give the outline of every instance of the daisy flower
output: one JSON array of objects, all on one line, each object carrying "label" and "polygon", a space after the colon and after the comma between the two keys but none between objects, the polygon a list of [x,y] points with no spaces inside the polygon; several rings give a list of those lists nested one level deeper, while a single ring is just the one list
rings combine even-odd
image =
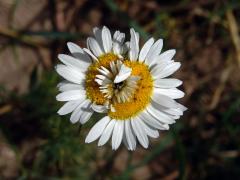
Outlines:
[{"label": "daisy flower", "polygon": [[[156,138],[160,135],[158,130],[168,130],[170,124],[173,124],[183,113],[187,109],[182,105],[174,100],[184,96],[183,92],[177,89],[182,83],[179,79],[167,78],[180,68],[180,62],[175,62],[172,59],[175,54],[175,50],[170,50],[160,53],[164,42],[160,39],[155,42],[153,38],[148,39],[140,51],[139,44],[139,34],[132,29],[130,31],[130,42],[123,43],[123,38],[119,39],[120,32],[113,36],[113,40],[111,40],[111,35],[109,31],[107,36],[101,30],[102,38],[95,33],[96,41],[87,41],[88,49],[84,49],[91,57],[93,61],[90,65],[86,66],[85,72],[82,69],[83,75],[80,83],[81,90],[72,87],[67,89],[63,88],[65,85],[60,84],[59,88],[65,91],[56,97],[59,100],[69,101],[59,110],[60,114],[65,114],[73,111],[72,116],[77,113],[75,121],[70,121],[84,123],[88,120],[90,116],[83,116],[84,113],[93,113],[93,111],[107,114],[95,124],[87,135],[85,142],[89,143],[98,139],[98,145],[102,147],[111,137],[112,145],[112,149],[117,150],[122,141],[129,150],[135,150],[138,141],[145,149],[149,146],[149,137]],[[77,100],[81,97],[83,100],[75,106]],[[85,101],[88,105],[87,108],[82,106]],[[62,61],[67,67],[69,66],[66,62]],[[76,67],[72,63],[71,68]],[[77,91],[76,95],[71,93]],[[68,106],[72,108],[62,108]],[[71,109],[67,111],[62,109]],[[68,103],[73,105],[65,105]],[[68,81],[72,80],[69,77]],[[126,46],[128,47],[126,52]],[[71,74],[69,70],[68,74]]]}]

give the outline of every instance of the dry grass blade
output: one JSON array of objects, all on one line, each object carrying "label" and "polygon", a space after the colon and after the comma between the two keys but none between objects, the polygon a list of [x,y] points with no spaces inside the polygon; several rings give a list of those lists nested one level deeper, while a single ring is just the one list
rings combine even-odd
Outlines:
[{"label": "dry grass blade", "polygon": [[229,29],[232,41],[236,51],[236,57],[237,59],[238,65],[240,68],[240,41],[238,25],[233,13],[232,10],[227,10],[226,15],[228,21]]},{"label": "dry grass blade", "polygon": [[38,48],[47,48],[47,44],[46,42],[39,39],[35,39],[28,37],[25,36],[20,33],[20,32],[13,30],[1,27],[0,28],[0,35],[6,36],[6,37],[17,40],[18,41],[23,43],[24,44]]},{"label": "dry grass blade", "polygon": [[224,90],[226,83],[233,69],[233,65],[230,65],[228,66],[222,71],[220,79],[220,84],[216,90],[215,91],[211,102],[209,108],[211,110],[215,109],[220,101],[221,95]]}]

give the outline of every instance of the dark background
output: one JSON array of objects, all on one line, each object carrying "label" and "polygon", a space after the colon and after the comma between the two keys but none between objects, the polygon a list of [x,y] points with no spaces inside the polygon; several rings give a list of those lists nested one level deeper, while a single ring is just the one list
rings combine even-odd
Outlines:
[{"label": "dark background", "polygon": [[[240,175],[240,114],[239,110],[240,104],[240,39],[239,35],[240,13],[240,0],[170,0],[166,1],[108,0],[100,1],[88,0],[0,0],[0,179],[107,179],[162,179],[166,180],[179,179],[239,179]],[[96,121],[96,117],[80,129],[78,125],[72,125],[69,121],[69,116],[59,117],[56,112],[62,106],[55,99],[57,92],[56,86],[60,79],[54,70],[54,65],[58,62],[57,53],[68,53],[65,42],[72,41],[84,47],[86,37],[92,35],[92,27],[107,25],[113,31],[118,29],[128,34],[131,26],[141,33],[141,44],[149,37],[164,38],[164,50],[174,48],[178,51],[174,59],[182,63],[182,68],[174,75],[185,83],[180,87],[187,94],[180,102],[189,108],[182,118],[173,125],[170,131],[162,132],[160,138],[152,140],[151,146],[146,151],[139,146],[135,152],[128,152],[123,146],[117,151],[112,151],[109,144],[100,148],[95,143],[89,144],[84,144],[84,140],[88,131]]]}]

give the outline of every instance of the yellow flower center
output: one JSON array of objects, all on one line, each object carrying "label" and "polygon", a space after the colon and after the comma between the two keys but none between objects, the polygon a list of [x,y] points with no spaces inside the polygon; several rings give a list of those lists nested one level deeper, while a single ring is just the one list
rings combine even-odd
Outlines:
[{"label": "yellow flower center", "polygon": [[[152,94],[153,86],[153,80],[149,70],[148,66],[143,63],[138,62],[134,62],[127,60],[121,61],[127,66],[132,69],[131,75],[141,77],[137,82],[137,87],[130,101],[122,103],[124,102],[119,103],[116,101],[111,102],[115,110],[114,112],[109,110],[108,115],[113,119],[123,120],[128,119],[135,116],[139,113],[146,108],[146,106],[150,103],[150,99]],[[86,75],[86,86],[87,96],[91,101],[102,105],[110,99],[105,98],[101,91],[99,90],[99,86],[94,80],[97,74],[99,74],[97,69],[103,66],[108,69],[110,68],[110,62],[118,60],[118,56],[111,54],[106,54],[106,55],[99,57],[99,61],[92,64],[89,68]]]}]

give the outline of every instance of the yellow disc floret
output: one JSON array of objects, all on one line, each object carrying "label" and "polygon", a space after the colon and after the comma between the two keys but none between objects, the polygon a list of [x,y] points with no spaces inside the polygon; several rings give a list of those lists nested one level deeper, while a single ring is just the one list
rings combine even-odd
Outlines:
[{"label": "yellow disc floret", "polygon": [[115,108],[115,112],[109,111],[108,115],[112,118],[115,119],[123,120],[128,119],[135,116],[144,109],[145,109],[148,104],[149,104],[152,93],[153,87],[153,82],[151,74],[150,74],[148,66],[143,63],[138,62],[134,62],[127,60],[123,61],[124,64],[132,69],[132,71],[131,75],[140,77],[140,80],[138,80],[137,87],[134,94],[132,98],[129,102],[121,103],[117,103],[113,104],[114,108]]},{"label": "yellow disc floret", "polygon": [[114,61],[118,60],[118,57],[115,55],[111,53],[107,53],[109,54],[105,54],[99,57],[98,56],[98,61],[90,65],[86,74],[86,81],[85,83],[86,87],[87,97],[93,102],[97,104],[103,105],[106,101],[106,99],[102,93],[103,92],[100,92],[99,86],[95,80],[97,74],[99,74],[98,69],[99,68],[102,66],[108,69],[109,69],[111,60],[112,61]]}]

